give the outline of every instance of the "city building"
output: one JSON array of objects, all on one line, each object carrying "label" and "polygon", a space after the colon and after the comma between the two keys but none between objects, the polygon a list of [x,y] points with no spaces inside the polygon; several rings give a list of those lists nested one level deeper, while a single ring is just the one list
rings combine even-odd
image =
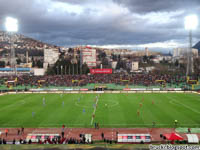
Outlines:
[{"label": "city building", "polygon": [[[173,51],[173,58],[177,58],[177,59],[181,57],[185,57],[187,53],[188,49],[189,48],[174,48]],[[197,58],[198,56],[198,49],[192,48],[192,50],[193,56]]]},{"label": "city building", "polygon": [[137,71],[139,68],[139,62],[132,62],[131,65],[131,71]]},{"label": "city building", "polygon": [[54,48],[56,49],[44,49],[44,61],[43,68],[46,70],[48,67],[49,64],[50,66],[55,64],[56,62],[59,58],[60,53],[59,53],[58,49]]},{"label": "city building", "polygon": [[116,69],[117,63],[117,61],[111,61],[111,63],[112,69]]},{"label": "city building", "polygon": [[149,50],[146,46],[145,51],[145,55],[148,56],[149,56]]},{"label": "city building", "polygon": [[81,61],[81,65],[85,64],[86,63],[90,69],[91,68],[96,67],[97,62],[96,55],[96,49],[94,49],[90,47],[86,46],[85,48],[81,49],[80,54]]}]

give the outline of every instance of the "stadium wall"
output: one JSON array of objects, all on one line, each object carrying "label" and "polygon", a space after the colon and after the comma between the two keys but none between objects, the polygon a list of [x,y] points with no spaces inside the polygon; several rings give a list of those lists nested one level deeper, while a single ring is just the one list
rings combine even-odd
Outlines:
[{"label": "stadium wall", "polygon": [[106,92],[102,91],[21,91],[19,92],[10,92],[0,93],[0,97],[1,95],[10,94],[32,94],[36,93],[45,94],[53,93],[58,94],[64,93],[69,94],[69,93],[74,94],[96,94],[111,93],[115,94],[120,93],[128,94],[129,93],[145,93],[143,94],[152,93],[189,93],[200,94],[200,93],[193,91],[104,91]]}]

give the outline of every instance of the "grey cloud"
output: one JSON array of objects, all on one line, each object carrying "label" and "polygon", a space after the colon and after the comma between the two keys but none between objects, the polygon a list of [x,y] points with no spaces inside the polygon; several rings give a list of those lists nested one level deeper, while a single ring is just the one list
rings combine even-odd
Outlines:
[{"label": "grey cloud", "polygon": [[[183,21],[184,17],[187,13],[188,3],[186,0],[176,0],[174,1],[170,0],[166,1],[162,0],[113,0],[116,4],[123,8],[129,8],[130,12],[113,15],[111,10],[108,14],[103,14],[103,16],[98,16],[95,8],[98,8],[98,5],[95,5],[96,1],[90,0],[51,0],[53,1],[66,2],[75,5],[80,5],[86,9],[80,14],[67,13],[59,14],[52,14],[47,12],[47,4],[41,1],[41,5],[35,2],[39,0],[8,0],[6,1],[0,0],[0,23],[3,22],[4,17],[10,15],[18,18],[20,23],[20,33],[30,36],[39,40],[57,45],[87,45],[85,44],[94,45],[101,45],[120,44],[124,45],[135,44],[142,44],[158,42],[162,42],[170,40],[184,40],[188,33],[184,30]],[[147,19],[143,19],[138,17],[134,17],[133,14],[138,14],[142,15],[151,12],[157,13],[166,11],[175,12],[179,8],[185,12],[182,14],[176,15],[172,17],[175,21],[173,22],[168,22],[164,24],[149,24]],[[199,0],[193,0],[191,4],[195,10],[199,10]],[[94,8],[86,8],[83,6],[88,4],[93,5]],[[194,35],[196,38],[200,38],[198,29]],[[106,1],[101,0],[101,4],[106,6]],[[3,27],[2,23],[1,23],[0,28],[2,31]],[[182,1],[185,4],[181,4]]]},{"label": "grey cloud", "polygon": [[94,1],[93,2],[97,0],[91,0],[93,1],[90,0],[53,0],[51,1],[60,2],[72,4],[83,4],[88,3]]},{"label": "grey cloud", "polygon": [[139,13],[159,12],[162,11],[173,11],[177,10],[182,9],[192,12],[195,12],[197,7],[200,6],[200,1],[198,0],[112,0],[115,2],[130,9],[131,11]]}]

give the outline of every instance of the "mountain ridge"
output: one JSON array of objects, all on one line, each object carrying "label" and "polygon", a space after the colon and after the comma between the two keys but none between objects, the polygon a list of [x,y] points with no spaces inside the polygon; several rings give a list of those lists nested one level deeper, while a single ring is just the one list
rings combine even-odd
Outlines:
[{"label": "mountain ridge", "polygon": [[198,49],[199,55],[200,53],[200,41],[196,43],[196,44],[192,47]]}]

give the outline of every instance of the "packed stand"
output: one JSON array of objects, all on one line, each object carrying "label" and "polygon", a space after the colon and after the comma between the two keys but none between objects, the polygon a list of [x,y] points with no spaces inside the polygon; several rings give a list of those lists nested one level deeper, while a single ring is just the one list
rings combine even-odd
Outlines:
[{"label": "packed stand", "polygon": [[[60,76],[62,75],[58,75],[46,76],[48,75],[42,76],[30,76],[26,75],[20,76],[17,77],[17,83],[18,86],[37,86],[41,85],[45,87],[52,86],[64,86],[68,87],[77,86],[83,86],[91,83],[100,84],[111,84],[109,83],[117,84],[121,85],[122,84],[136,85],[151,86],[157,85],[156,80],[164,80],[167,84],[171,85],[174,84],[178,86],[179,84],[187,82],[186,81],[186,76],[182,75],[171,75],[163,74],[165,75],[149,74],[128,74],[130,75],[124,74],[98,74],[94,75],[66,75]],[[15,80],[16,78],[16,77],[3,77],[4,81]],[[123,82],[123,81],[127,81],[128,82]]]}]

